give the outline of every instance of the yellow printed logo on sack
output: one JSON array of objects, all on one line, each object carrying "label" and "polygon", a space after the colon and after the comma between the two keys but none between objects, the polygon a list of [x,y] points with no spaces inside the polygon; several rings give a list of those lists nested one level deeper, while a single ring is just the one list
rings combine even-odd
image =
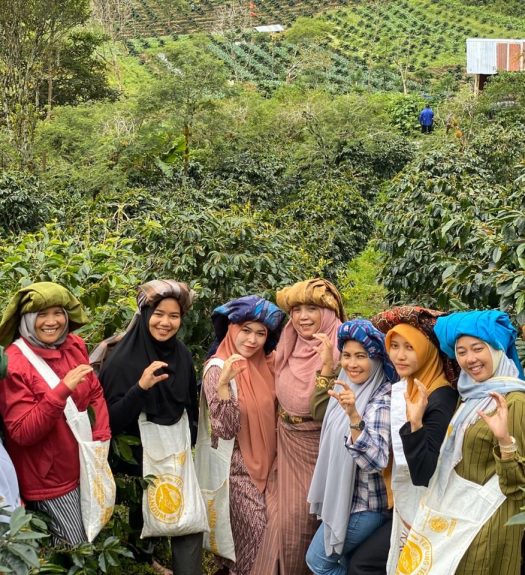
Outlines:
[{"label": "yellow printed logo on sack", "polygon": [[172,474],[165,474],[156,477],[152,484],[149,485],[147,492],[149,508],[155,518],[164,523],[176,523],[180,518],[184,510],[183,485],[183,481],[181,477],[170,475]]},{"label": "yellow printed logo on sack", "polygon": [[425,575],[429,573],[432,563],[432,547],[430,541],[425,537],[412,531],[409,538],[404,546],[399,559],[396,571],[396,575]]},{"label": "yellow printed logo on sack", "polygon": [[431,516],[427,521],[430,529],[436,533],[442,533],[447,532],[447,536],[450,536],[456,527],[457,522],[454,518],[449,520],[443,517],[439,516]]},{"label": "yellow printed logo on sack", "polygon": [[208,522],[210,529],[209,539],[210,543],[210,550],[214,553],[218,555],[219,553],[216,536],[217,514],[214,499],[207,500],[208,514]]}]

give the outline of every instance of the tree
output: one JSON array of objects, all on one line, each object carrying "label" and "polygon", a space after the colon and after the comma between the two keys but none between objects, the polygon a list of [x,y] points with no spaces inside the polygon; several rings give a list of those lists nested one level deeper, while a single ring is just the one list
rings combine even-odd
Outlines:
[{"label": "tree", "polygon": [[96,50],[108,39],[104,36],[88,30],[80,29],[74,31],[64,39],[63,43],[56,49],[56,59],[53,68],[49,70],[49,75],[47,81],[41,82],[39,98],[41,102],[47,101],[47,110],[48,118],[53,107],[57,105],[76,105],[82,102],[104,99],[114,100],[117,95],[117,91],[111,88],[108,84],[106,63],[96,54]]},{"label": "tree", "polygon": [[163,77],[149,101],[149,107],[155,108],[160,104],[173,106],[181,122],[184,142],[182,154],[183,158],[184,174],[188,176],[191,146],[192,127],[199,113],[216,105],[216,101],[222,98],[226,92],[227,73],[222,62],[213,57],[206,49],[206,39],[201,37],[177,43],[176,47],[157,56],[162,67],[159,71]]},{"label": "tree", "polygon": [[84,23],[89,16],[89,0],[0,0],[0,100],[7,128],[20,156],[21,163],[25,164],[31,161],[35,128],[39,112],[39,88],[42,81],[48,77],[50,68],[52,70],[57,48],[74,27]]},{"label": "tree", "polygon": [[108,46],[112,62],[112,66],[120,89],[121,87],[121,76],[116,47],[117,41],[128,32],[128,27],[132,21],[132,14],[133,4],[132,0],[91,0],[92,20],[101,27],[104,33],[110,40]]}]

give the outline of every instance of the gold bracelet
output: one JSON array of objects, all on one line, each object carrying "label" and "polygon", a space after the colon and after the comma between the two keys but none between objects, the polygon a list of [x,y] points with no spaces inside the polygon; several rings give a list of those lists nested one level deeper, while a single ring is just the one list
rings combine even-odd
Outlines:
[{"label": "gold bracelet", "polygon": [[335,374],[328,376],[321,375],[319,371],[316,374],[316,379],[315,384],[318,389],[332,389],[335,383],[336,378]]}]

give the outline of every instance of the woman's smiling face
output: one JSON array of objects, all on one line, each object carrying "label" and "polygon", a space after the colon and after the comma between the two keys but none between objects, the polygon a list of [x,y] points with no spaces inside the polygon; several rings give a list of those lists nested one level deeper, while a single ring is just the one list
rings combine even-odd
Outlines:
[{"label": "woman's smiling face", "polygon": [[372,366],[368,353],[361,343],[354,340],[349,340],[345,342],[341,355],[341,366],[354,384],[359,385],[365,383],[370,377]]},{"label": "woman's smiling face", "polygon": [[248,359],[261,350],[266,342],[268,332],[266,326],[260,322],[247,322],[242,325],[241,329],[235,338],[234,343],[237,353]]},{"label": "woman's smiling face", "polygon": [[492,355],[488,346],[485,342],[477,338],[469,336],[461,336],[456,342],[455,350],[456,358],[460,367],[464,371],[477,382],[482,382],[487,380],[493,375],[494,369]]},{"label": "woman's smiling face", "polygon": [[165,298],[160,301],[153,312],[149,320],[148,328],[153,338],[160,342],[167,341],[177,334],[180,328],[182,315],[180,305],[174,298]]},{"label": "woman's smiling face", "polygon": [[65,313],[63,308],[58,306],[54,306],[45,309],[38,312],[34,327],[36,336],[38,340],[45,344],[50,345],[54,344],[63,334],[67,323]]},{"label": "woman's smiling face", "polygon": [[292,307],[290,314],[292,324],[298,334],[305,338],[310,339],[316,333],[318,333],[321,325],[321,309],[319,306],[307,304],[300,304]]}]

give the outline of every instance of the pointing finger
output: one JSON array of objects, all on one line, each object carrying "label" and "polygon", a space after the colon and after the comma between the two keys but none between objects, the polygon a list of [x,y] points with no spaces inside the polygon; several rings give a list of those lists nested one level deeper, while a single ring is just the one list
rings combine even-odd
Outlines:
[{"label": "pointing finger", "polygon": [[339,385],[346,391],[351,391],[351,390],[348,384],[345,382],[341,380],[336,380],[335,383],[335,385]]}]

